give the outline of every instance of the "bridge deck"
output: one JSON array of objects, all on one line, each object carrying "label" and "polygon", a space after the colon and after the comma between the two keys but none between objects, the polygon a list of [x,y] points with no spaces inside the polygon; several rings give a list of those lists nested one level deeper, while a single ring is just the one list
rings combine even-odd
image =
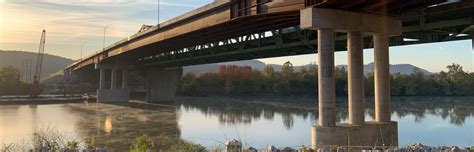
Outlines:
[{"label": "bridge deck", "polygon": [[[464,0],[463,2],[437,6],[431,6],[442,2],[442,0],[409,0],[387,1],[371,1],[361,0],[346,2],[349,0],[275,0],[271,2],[263,0],[246,0],[247,4],[241,4],[243,1],[229,0],[218,0],[210,4],[165,22],[146,31],[131,36],[108,47],[101,52],[87,58],[82,61],[75,63],[68,68],[75,70],[101,62],[115,62],[116,60],[132,62],[151,56],[198,45],[214,42],[251,34],[259,33],[291,27],[298,26],[300,18],[299,10],[305,7],[305,5],[313,5],[319,7],[325,7],[382,13],[389,13],[395,15],[401,15],[403,18],[404,32],[409,33],[424,32],[434,29],[444,31],[443,39],[447,39],[444,35],[454,32],[454,33],[463,32],[458,29],[473,24],[473,2]],[[422,13],[419,8],[424,8]],[[450,39],[457,39],[457,37],[453,37]],[[418,35],[422,40],[423,36]]]}]

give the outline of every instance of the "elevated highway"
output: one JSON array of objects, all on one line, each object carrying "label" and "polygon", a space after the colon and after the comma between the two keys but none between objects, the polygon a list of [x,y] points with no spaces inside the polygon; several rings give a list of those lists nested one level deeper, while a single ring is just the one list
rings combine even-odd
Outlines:
[{"label": "elevated highway", "polygon": [[[181,66],[231,61],[314,53],[318,53],[318,123],[312,127],[312,148],[326,148],[339,145],[374,146],[398,146],[398,123],[391,120],[390,103],[389,46],[394,46],[471,39],[474,32],[474,0],[445,1],[441,0],[217,0],[212,3],[153,27],[142,28],[138,33],[107,47],[102,51],[72,65],[65,70],[67,74],[98,79],[93,73],[98,73],[99,85],[97,96],[97,102],[128,102],[129,98],[128,78],[130,70],[140,71],[146,90],[146,101],[160,103],[174,100],[177,83],[182,73]],[[335,113],[335,96],[334,51],[348,51],[348,124],[336,124]],[[366,122],[364,107],[363,48],[374,48],[374,86],[375,120]]]},{"label": "elevated highway", "polygon": [[[103,62],[113,62],[117,60],[126,61],[132,63],[142,63],[146,65],[163,66],[169,67],[250,59],[316,53],[316,33],[299,29],[300,19],[300,10],[307,7],[316,7],[331,8],[391,15],[401,18],[403,22],[403,35],[389,39],[392,46],[471,39],[470,33],[474,22],[474,1],[463,0],[459,2],[447,3],[442,0],[399,0],[395,1],[359,0],[355,1],[339,0],[269,0],[251,1],[219,0],[212,3],[182,15],[126,38],[107,47],[98,53],[88,57],[69,66],[69,70],[93,69],[95,64]],[[337,33],[336,51],[342,51],[347,50],[345,46],[346,33]],[[372,45],[367,37],[364,47],[369,49]],[[283,45],[291,42],[294,45]],[[266,48],[256,49],[256,46]],[[300,41],[298,45],[293,42]]]}]

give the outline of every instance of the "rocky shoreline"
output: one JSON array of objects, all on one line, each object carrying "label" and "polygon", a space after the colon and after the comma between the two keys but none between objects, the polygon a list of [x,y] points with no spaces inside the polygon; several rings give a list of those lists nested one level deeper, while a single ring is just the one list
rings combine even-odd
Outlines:
[{"label": "rocky shoreline", "polygon": [[345,146],[330,147],[318,148],[315,149],[304,146],[298,147],[290,147],[278,148],[274,146],[270,146],[266,148],[261,149],[257,149],[252,147],[246,148],[243,151],[241,145],[243,144],[239,141],[234,139],[226,143],[226,147],[225,151],[228,152],[244,152],[242,151],[249,152],[347,152],[351,151],[374,152],[474,152],[474,147],[464,147],[464,148],[456,146],[429,146],[418,143],[409,146],[393,147],[375,147]]}]

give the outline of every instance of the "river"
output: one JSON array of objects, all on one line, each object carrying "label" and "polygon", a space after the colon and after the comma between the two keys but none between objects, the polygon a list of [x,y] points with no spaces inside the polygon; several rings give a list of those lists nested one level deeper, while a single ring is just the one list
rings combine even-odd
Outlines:
[{"label": "river", "polygon": [[[232,139],[240,139],[247,146],[262,148],[271,145],[278,147],[311,145],[311,125],[317,123],[316,102],[314,97],[248,98],[198,97],[179,97],[177,104],[164,106],[138,103],[118,104],[75,103],[63,104],[39,105],[0,105],[0,141],[4,143],[24,143],[34,130],[38,128],[53,128],[79,139],[92,139],[98,145],[126,149],[133,142],[135,137],[144,134],[155,140],[165,140],[169,142],[180,140],[190,141],[210,148],[222,146],[225,141]],[[398,122],[399,134],[399,145],[410,145],[416,143],[421,143],[429,145],[441,145],[474,146],[474,97],[392,97],[392,119]],[[347,106],[345,98],[338,98],[337,117],[338,122],[347,122]],[[366,121],[373,120],[373,106],[372,99],[368,97],[366,107]]]}]

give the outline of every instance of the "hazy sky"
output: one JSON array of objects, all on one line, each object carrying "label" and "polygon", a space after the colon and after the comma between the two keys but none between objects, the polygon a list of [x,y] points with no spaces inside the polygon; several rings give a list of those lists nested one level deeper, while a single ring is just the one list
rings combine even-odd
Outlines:
[{"label": "hazy sky", "polygon": [[[74,59],[80,59],[81,45],[84,42],[83,55],[87,56],[102,48],[104,26],[111,25],[106,32],[106,45],[113,43],[137,32],[143,24],[157,24],[157,0],[0,0],[0,50],[20,50],[37,52],[42,29],[47,29],[45,53],[52,54]],[[466,70],[473,71],[473,59],[474,53],[471,46],[471,40],[465,41],[395,47],[391,48],[390,64],[410,63],[432,71],[442,71],[449,64],[454,62],[463,65]],[[160,14],[161,22],[209,3],[214,0],[161,0]],[[266,59],[261,60],[267,63],[280,64],[290,60],[295,65],[301,65],[316,61],[317,54]],[[347,54],[344,52],[336,53],[336,64],[347,64]],[[365,63],[373,62],[373,50],[365,50]]]}]

